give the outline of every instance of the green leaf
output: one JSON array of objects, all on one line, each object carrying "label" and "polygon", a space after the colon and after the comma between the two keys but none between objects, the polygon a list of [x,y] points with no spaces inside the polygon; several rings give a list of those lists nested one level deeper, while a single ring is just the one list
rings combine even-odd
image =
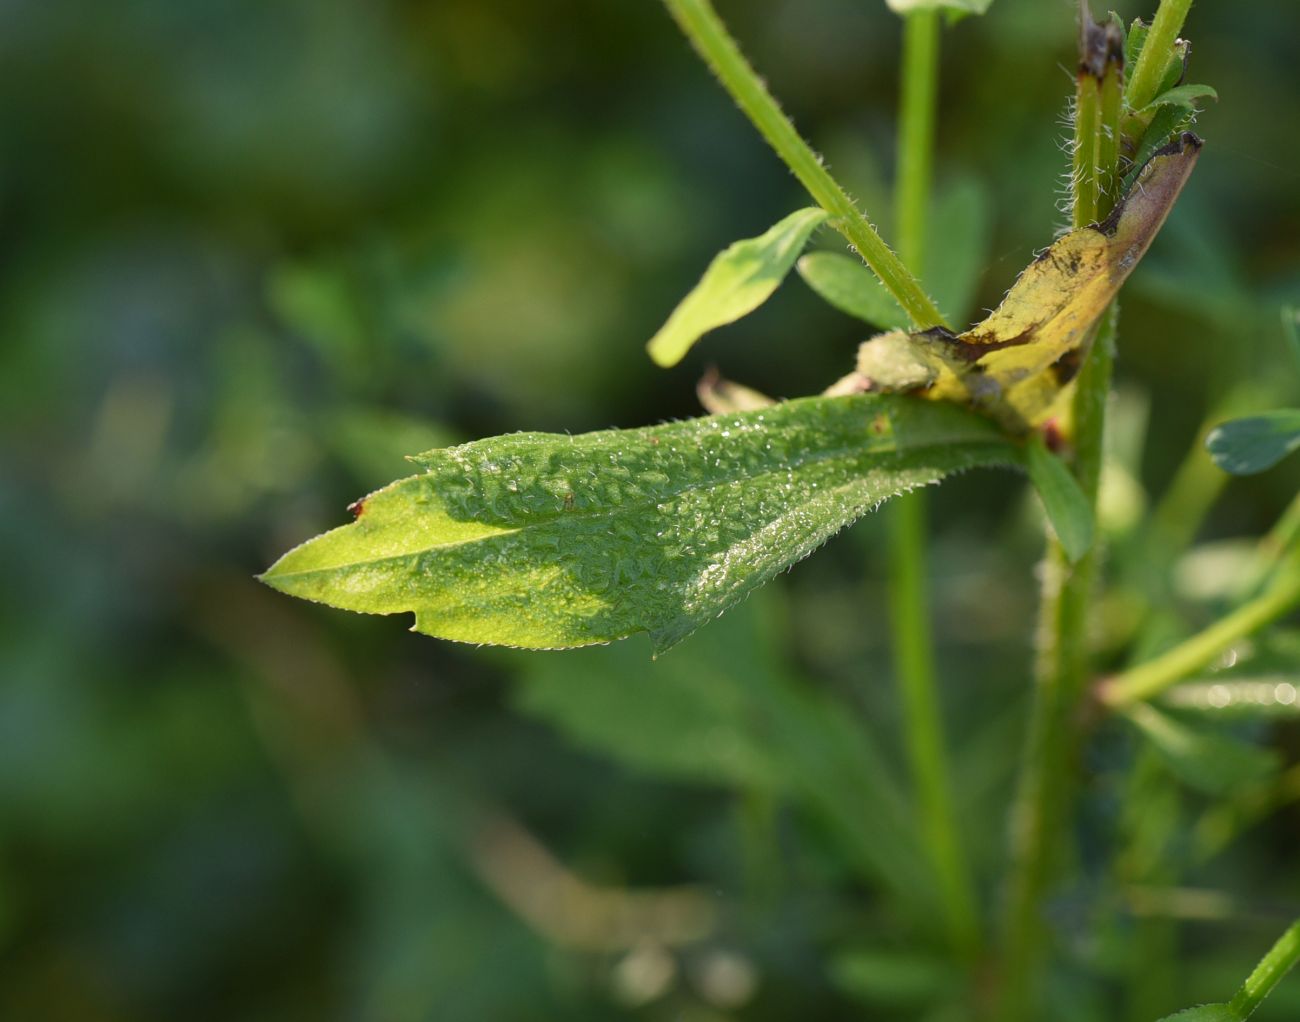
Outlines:
[{"label": "green leaf", "polygon": [[890,950],[862,949],[841,953],[831,960],[829,972],[833,983],[846,994],[865,1004],[904,1007],[924,1006],[951,995],[960,989],[959,977],[950,960],[931,953]]},{"label": "green leaf", "polygon": [[1183,1010],[1160,1020],[1160,1022],[1242,1022],[1241,1017],[1229,1004],[1209,1004]]},{"label": "green leaf", "polygon": [[1129,69],[1134,67],[1145,43],[1150,30],[1150,24],[1137,17],[1130,25],[1125,36],[1125,67]]},{"label": "green leaf", "polygon": [[1206,438],[1206,446],[1215,463],[1226,472],[1236,475],[1247,475],[1261,472],[1275,465],[1288,454],[1300,447],[1300,409],[1284,409],[1230,421],[1215,428]]},{"label": "green leaf", "polygon": [[875,275],[857,258],[838,253],[825,251],[806,254],[797,263],[798,272],[812,290],[835,308],[877,327],[889,329],[908,329],[911,320]]},{"label": "green leaf", "polygon": [[[963,321],[970,315],[973,299],[987,261],[991,223],[988,189],[976,178],[962,177],[938,194],[932,216],[927,219],[927,243],[923,279],[930,282],[936,304],[950,321]],[[880,280],[858,258],[826,250],[806,254],[797,262],[797,270],[813,291],[834,307],[873,326],[887,330],[907,330],[912,322]]]},{"label": "green leaf", "polygon": [[574,647],[649,632],[658,651],[670,647],[878,504],[899,493],[937,481],[952,470],[1019,461],[1018,451],[987,420],[956,406],[893,395],[804,398],[765,409],[624,431],[607,431],[574,436],[524,432],[421,455],[426,472],[391,484],[356,504],[357,521],[313,539],[285,555],[262,578],[267,584],[292,595],[361,613],[415,613],[415,631],[455,640],[535,648]]},{"label": "green leaf", "polygon": [[1027,466],[1029,475],[1039,495],[1048,518],[1071,563],[1078,560],[1092,547],[1094,526],[1093,509],[1078,482],[1061,459],[1048,450],[1041,435],[1036,433],[1030,439],[1027,445]]},{"label": "green leaf", "polygon": [[1190,43],[1187,39],[1178,38],[1171,48],[1157,94],[1165,93],[1178,86],[1183,82],[1191,52]]},{"label": "green leaf", "polygon": [[[1187,63],[1190,56],[1190,43],[1182,38],[1176,39],[1164,57],[1157,94],[1164,93],[1180,85],[1185,75]],[[1148,39],[1151,25],[1139,18],[1132,22],[1125,37],[1125,67],[1131,70],[1135,67]]]},{"label": "green leaf", "polygon": [[[1186,109],[1177,105],[1163,105],[1158,108],[1143,131],[1141,139],[1137,144],[1132,166],[1122,185],[1122,190],[1126,193],[1132,189],[1141,173],[1142,168],[1164,147],[1191,125],[1191,118]],[[1146,118],[1136,118],[1140,125]]]},{"label": "green leaf", "polygon": [[1146,106],[1142,112],[1154,112],[1157,107],[1171,105],[1194,111],[1198,109],[1195,103],[1197,99],[1210,98],[1217,101],[1218,97],[1216,90],[1210,86],[1198,84],[1186,84],[1171,88],[1159,95]]},{"label": "green leaf", "polygon": [[1281,316],[1284,334],[1297,368],[1300,368],[1300,308],[1288,305],[1282,307]]},{"label": "green leaf", "polygon": [[1193,788],[1211,794],[1226,794],[1241,784],[1261,779],[1279,768],[1279,757],[1272,751],[1239,741],[1209,730],[1190,726],[1146,704],[1139,703],[1127,711],[1126,716],[1146,737],[1174,775]]},{"label": "green leaf", "polygon": [[517,708],[555,728],[575,745],[648,776],[773,793],[785,793],[789,775],[759,722],[761,694],[775,684],[788,684],[779,676],[778,657],[760,655],[754,646],[768,653],[755,608],[758,600],[749,600],[706,631],[666,670],[633,644],[598,647],[552,657],[521,656],[518,665],[520,681],[513,700]]},{"label": "green leaf", "polygon": [[789,271],[814,230],[828,218],[826,212],[817,208],[806,208],[789,215],[759,237],[736,242],[715,257],[698,284],[682,301],[648,344],[648,351],[655,362],[664,367],[676,365],[704,333],[738,320],[760,306],[776,289]]},{"label": "green leaf", "polygon": [[962,177],[941,191],[935,200],[933,214],[928,218],[923,279],[930,284],[933,298],[950,322],[964,324],[970,321],[974,297],[988,261],[992,222],[988,189],[978,178]]},{"label": "green leaf", "polygon": [[791,672],[778,642],[780,606],[765,589],[721,618],[672,659],[671,667],[648,659],[633,643],[591,648],[551,657],[520,656],[516,705],[586,750],[610,758],[642,774],[681,782],[731,787],[783,801],[805,813],[842,847],[844,854],[871,882],[883,882],[911,903],[927,899],[934,890],[913,829],[910,804],[859,714],[849,711],[839,699]]}]

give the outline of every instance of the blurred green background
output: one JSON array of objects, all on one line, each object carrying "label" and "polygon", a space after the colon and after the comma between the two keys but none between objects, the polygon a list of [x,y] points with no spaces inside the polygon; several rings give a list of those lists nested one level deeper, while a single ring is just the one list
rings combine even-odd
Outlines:
[{"label": "blurred green background", "polygon": [[[252,578],[286,548],[347,519],[349,501],[408,471],[403,454],[520,428],[578,432],[697,414],[693,384],[706,366],[782,397],[815,392],[846,371],[865,329],[819,303],[796,276],[757,314],[710,337],[681,368],[656,371],[642,346],[718,248],[761,231],[807,199],[712,81],[654,0],[0,0],[0,823],[0,1018],[57,1020],[249,1019],[486,1020],[960,1019],[966,1000],[942,952],[928,879],[911,842],[892,694],[879,524],[869,520],[656,663],[642,638],[603,650],[527,655],[444,644],[407,633],[405,621],[335,613],[275,595]],[[1194,80],[1216,85],[1222,100],[1200,119],[1206,153],[1170,223],[1125,293],[1109,522],[1114,548],[1099,645],[1112,660],[1153,603],[1173,636],[1213,618],[1219,553],[1269,525],[1300,483],[1296,464],[1224,489],[1197,538],[1215,545],[1175,564],[1155,554],[1148,514],[1219,401],[1245,411],[1300,401],[1300,376],[1279,329],[1279,306],[1300,299],[1300,6],[1200,0],[1190,16]],[[1142,1019],[1228,993],[1300,905],[1300,783],[1223,855],[1205,856],[1195,828],[1225,806],[1145,769],[1137,812],[1120,779],[1135,760],[1132,735],[1115,727],[1091,750],[1077,862],[1049,912],[1060,942],[1058,1019]],[[963,820],[987,906],[995,901],[1030,667],[1040,524],[1019,477],[985,472],[953,480],[933,495],[935,612]],[[975,310],[990,307],[1057,228],[1074,22],[1067,2],[1004,0],[946,32],[937,184],[974,196]],[[880,0],[731,0],[718,5],[785,106],[888,237],[899,24]],[[1286,722],[1255,728],[1294,763],[1300,728]],[[1284,629],[1266,653],[1294,675],[1298,648]],[[1296,982],[1266,1009],[1275,1021],[1300,1016]],[[1203,458],[1192,462],[1208,494],[1219,479]],[[1144,845],[1140,822],[1167,820]]]}]

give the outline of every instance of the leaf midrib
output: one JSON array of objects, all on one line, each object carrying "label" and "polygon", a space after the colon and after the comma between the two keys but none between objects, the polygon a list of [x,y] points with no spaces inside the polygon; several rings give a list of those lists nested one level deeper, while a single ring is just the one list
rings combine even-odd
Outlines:
[{"label": "leaf midrib", "polygon": [[[268,573],[262,577],[274,580],[299,580],[364,566],[381,567],[424,555],[435,550],[453,550],[459,547],[579,517],[594,517],[614,515],[616,511],[607,507],[562,512],[536,522],[512,527],[500,527],[490,534],[443,544],[436,544],[394,555],[290,572]],[[633,501],[620,506],[619,510],[640,509],[682,496],[696,490],[716,487],[747,480],[758,481],[773,475],[827,461],[852,457],[857,448],[842,445],[827,451],[814,451],[796,461],[752,475],[733,474],[724,478],[688,484],[654,500]],[[994,444],[997,439],[989,438],[932,442],[901,448],[896,446],[875,453],[883,454],[908,455],[948,445]],[[851,484],[847,482],[832,489],[837,491]]]}]

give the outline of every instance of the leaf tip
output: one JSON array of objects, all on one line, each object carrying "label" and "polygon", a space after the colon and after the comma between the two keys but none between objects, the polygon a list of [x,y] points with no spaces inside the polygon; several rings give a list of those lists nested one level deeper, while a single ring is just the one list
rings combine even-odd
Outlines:
[{"label": "leaf tip", "polygon": [[677,350],[661,332],[649,341],[646,346],[647,353],[653,362],[661,368],[671,368],[679,363],[686,352]]}]

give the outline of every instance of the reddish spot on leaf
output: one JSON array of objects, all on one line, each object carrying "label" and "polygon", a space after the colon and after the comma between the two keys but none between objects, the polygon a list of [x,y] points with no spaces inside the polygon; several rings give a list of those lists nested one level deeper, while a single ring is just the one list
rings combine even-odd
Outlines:
[{"label": "reddish spot on leaf", "polygon": [[349,505],[347,509],[353,514],[354,519],[360,517],[364,513],[366,501],[365,498],[361,498]]}]

